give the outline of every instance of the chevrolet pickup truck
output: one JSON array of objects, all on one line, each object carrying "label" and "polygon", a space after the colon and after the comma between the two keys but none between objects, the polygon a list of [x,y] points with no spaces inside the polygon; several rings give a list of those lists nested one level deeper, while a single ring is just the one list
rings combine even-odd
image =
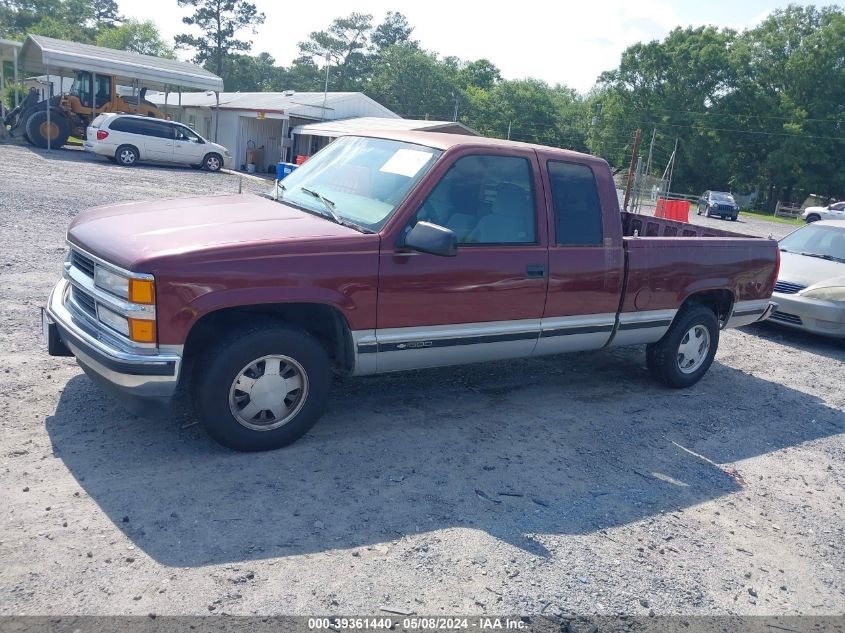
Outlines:
[{"label": "chevrolet pickup truck", "polygon": [[780,254],[775,241],[621,212],[609,165],[599,158],[569,151],[500,140],[447,134],[378,132],[339,138],[282,181],[268,196],[238,195],[136,202],[96,208],[79,214],[66,233],[70,253],[42,316],[50,355],[75,355],[86,375],[144,416],[185,402],[217,442],[237,450],[267,450],[287,445],[312,428],[327,400],[334,371],[353,376],[643,344],[650,374],[672,388],[693,386],[708,370],[716,353],[721,328],[745,325],[769,317]]}]

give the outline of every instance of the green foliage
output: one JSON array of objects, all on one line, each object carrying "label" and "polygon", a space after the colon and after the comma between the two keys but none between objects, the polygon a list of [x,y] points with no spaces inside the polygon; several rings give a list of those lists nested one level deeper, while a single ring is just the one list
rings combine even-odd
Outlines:
[{"label": "green foliage", "polygon": [[96,44],[100,46],[166,58],[175,58],[174,50],[164,42],[154,22],[148,20],[142,22],[130,18],[119,26],[102,28],[96,38]]},{"label": "green foliage", "polygon": [[810,192],[841,195],[845,188],[842,157],[845,146],[845,13],[834,7],[823,8],[791,6],[775,11],[757,27],[741,33],[712,27],[675,29],[664,40],[635,45],[624,51],[619,68],[601,75],[597,90],[586,98],[592,115],[596,115],[596,124],[589,129],[588,148],[619,165],[630,159],[632,129],[642,128],[647,142],[652,129],[656,129],[660,173],[676,139],[680,142],[673,189],[696,193],[710,188],[760,192],[772,205],[779,199],[801,199]]},{"label": "green foliage", "polygon": [[300,58],[309,59],[315,63],[329,63],[333,74],[330,80],[335,90],[355,89],[365,80],[370,70],[370,36],[373,30],[372,22],[373,16],[369,14],[353,13],[348,16],[335,19],[327,30],[310,33],[308,40],[299,43]]},{"label": "green foliage", "polygon": [[185,34],[177,35],[175,39],[177,48],[191,48],[195,51],[194,62],[198,64],[209,64],[215,73],[222,76],[224,68],[224,61],[230,54],[250,50],[251,41],[236,38],[238,32],[248,29],[255,33],[255,27],[264,22],[265,16],[257,11],[256,6],[244,0],[177,0],[179,7],[191,7],[195,10],[191,15],[183,18],[185,24],[199,28],[201,35]]}]

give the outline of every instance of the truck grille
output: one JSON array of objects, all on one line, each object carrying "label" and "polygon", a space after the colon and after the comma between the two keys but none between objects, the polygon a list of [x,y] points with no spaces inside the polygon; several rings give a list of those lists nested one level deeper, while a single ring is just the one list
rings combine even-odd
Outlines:
[{"label": "truck grille", "polygon": [[804,325],[801,319],[799,316],[781,312],[776,310],[769,318],[773,320],[791,324],[796,325]]},{"label": "truck grille", "polygon": [[774,291],[784,294],[796,294],[807,287],[802,285],[779,280],[778,280],[774,287]]},{"label": "truck grille", "polygon": [[71,264],[90,277],[94,279],[95,271],[95,264],[93,260],[75,250],[71,250]]},{"label": "truck grille", "polygon": [[84,291],[75,286],[71,286],[71,298],[74,304],[83,312],[96,319],[96,303],[93,297]]}]

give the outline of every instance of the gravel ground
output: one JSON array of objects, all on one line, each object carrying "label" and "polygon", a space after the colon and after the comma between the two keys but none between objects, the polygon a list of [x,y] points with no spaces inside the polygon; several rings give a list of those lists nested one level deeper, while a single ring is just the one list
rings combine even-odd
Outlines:
[{"label": "gravel ground", "polygon": [[[0,614],[377,614],[384,605],[424,614],[540,613],[715,614],[840,614],[845,612],[845,522],[843,508],[845,436],[844,346],[764,325],[726,333],[708,377],[687,391],[667,391],[649,381],[639,348],[338,381],[324,418],[305,438],[287,449],[265,454],[234,454],[215,445],[199,428],[134,418],[101,394],[70,359],[48,357],[40,342],[38,311],[60,272],[65,226],[80,209],[114,201],[237,191],[238,177],[187,170],[144,167],[128,170],[69,151],[37,152],[0,144],[0,319],[0,485],[3,495],[0,535]],[[740,222],[728,226],[767,234],[783,226]]]}]

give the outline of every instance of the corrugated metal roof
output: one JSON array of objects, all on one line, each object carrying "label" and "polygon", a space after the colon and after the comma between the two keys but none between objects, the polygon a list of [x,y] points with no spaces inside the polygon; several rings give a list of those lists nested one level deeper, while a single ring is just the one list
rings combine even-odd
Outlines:
[{"label": "corrugated metal roof", "polygon": [[[301,92],[288,91],[284,92],[228,92],[220,93],[220,109],[277,111],[287,113],[291,115],[318,118],[322,118],[324,97],[324,92]],[[326,113],[330,118],[339,104],[350,100],[364,102],[370,107],[382,112],[385,118],[398,118],[398,115],[360,92],[330,92],[325,95]],[[203,93],[182,93],[181,98],[181,105],[191,107],[214,107],[216,95]],[[159,105],[164,105],[165,99],[164,93],[154,93],[148,92],[145,98]],[[169,94],[167,98],[167,106],[176,106],[180,103],[178,94]]]},{"label": "corrugated metal roof", "polygon": [[449,121],[404,119],[400,118],[359,117],[355,118],[299,125],[292,130],[294,134],[335,138],[339,136],[372,130],[417,131],[451,131],[455,133],[480,136],[478,132],[460,123]]},{"label": "corrugated metal roof", "polygon": [[121,80],[139,79],[141,85],[150,88],[162,88],[167,85],[200,90],[219,91],[223,89],[223,79],[194,64],[177,60],[166,59],[137,53],[60,40],[38,35],[29,35],[24,42],[19,59],[22,67],[28,71],[38,73],[58,73],[71,74],[81,70],[117,76]]}]

